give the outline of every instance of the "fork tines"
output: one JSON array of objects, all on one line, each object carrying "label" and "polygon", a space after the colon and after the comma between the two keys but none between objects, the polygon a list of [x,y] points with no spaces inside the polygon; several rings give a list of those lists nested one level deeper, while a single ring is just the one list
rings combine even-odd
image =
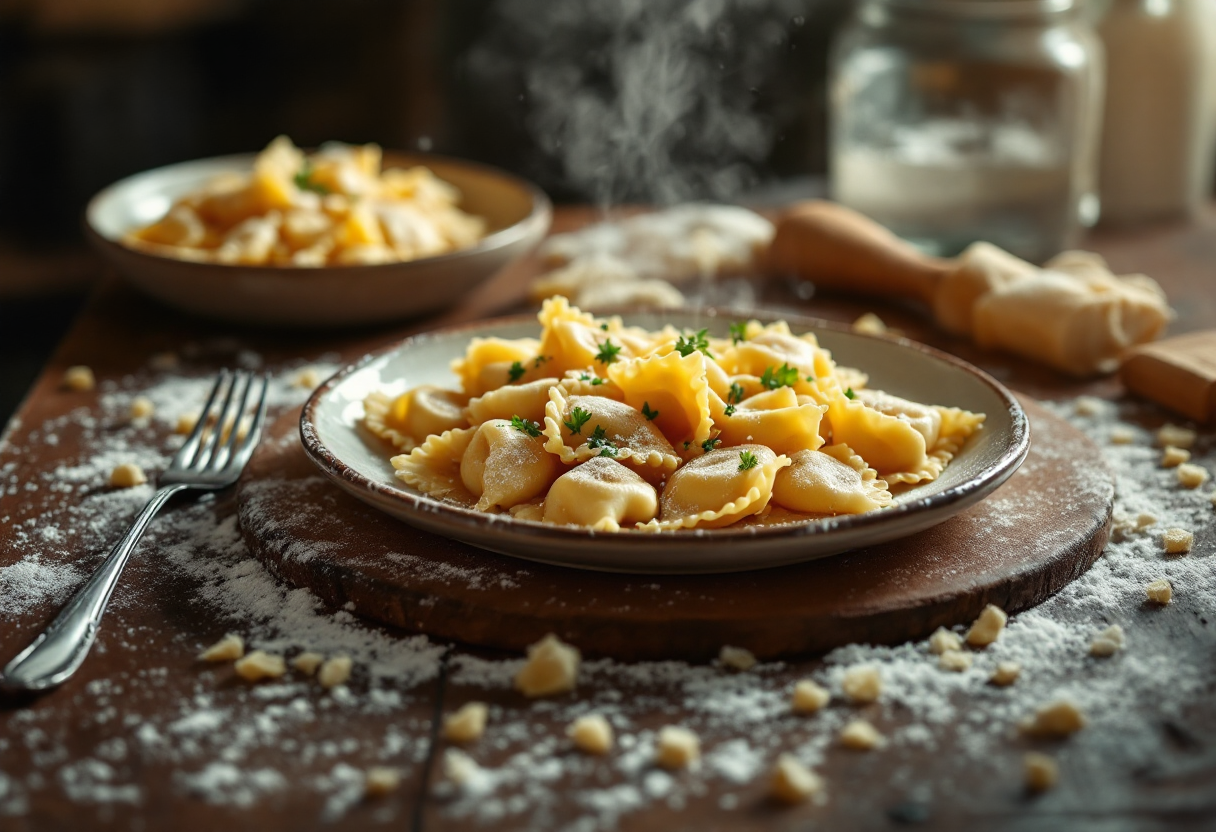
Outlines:
[{"label": "fork tines", "polygon": [[[202,471],[219,471],[230,462],[242,467],[257,443],[264,419],[268,386],[268,377],[241,370],[230,371],[225,369],[218,374],[197,422],[189,436],[172,461],[171,469]],[[252,404],[252,416],[247,413]]]}]

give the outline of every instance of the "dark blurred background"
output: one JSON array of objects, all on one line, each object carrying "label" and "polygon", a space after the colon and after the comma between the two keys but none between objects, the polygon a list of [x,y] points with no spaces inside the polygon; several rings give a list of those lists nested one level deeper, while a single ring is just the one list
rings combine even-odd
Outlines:
[{"label": "dark blurred background", "polygon": [[534,179],[558,202],[669,202],[690,198],[728,198],[778,178],[821,173],[825,166],[825,83],[828,43],[848,8],[845,0],[381,0],[0,0],[0,356],[0,419],[7,416],[73,315],[99,267],[84,247],[79,218],[90,195],[115,180],[144,169],[199,157],[257,150],[282,132],[304,147],[332,139],[438,152],[485,161]]}]

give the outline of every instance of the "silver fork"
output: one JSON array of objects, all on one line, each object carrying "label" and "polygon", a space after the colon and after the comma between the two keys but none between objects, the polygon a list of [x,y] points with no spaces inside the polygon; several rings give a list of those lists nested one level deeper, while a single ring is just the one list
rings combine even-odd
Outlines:
[{"label": "silver fork", "polygon": [[[157,511],[174,495],[187,489],[220,490],[235,483],[257,444],[265,416],[267,379],[247,372],[222,370],[215,381],[198,422],[161,477],[158,490],[114,549],[47,628],[3,669],[0,686],[7,691],[37,691],[56,686],[67,680],[82,664],[96,638],[102,616],[128,558]],[[247,433],[239,429],[253,395],[255,412]]]}]

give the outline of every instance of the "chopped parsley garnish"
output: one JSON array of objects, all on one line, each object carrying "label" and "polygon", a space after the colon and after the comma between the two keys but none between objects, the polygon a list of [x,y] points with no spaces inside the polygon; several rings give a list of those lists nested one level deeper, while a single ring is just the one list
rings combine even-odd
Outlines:
[{"label": "chopped parsley garnish", "polygon": [[745,322],[730,323],[730,336],[732,340],[732,344],[737,344],[748,339],[746,337],[747,323]]},{"label": "chopped parsley garnish", "polygon": [[807,383],[814,383],[816,378],[812,375],[807,375],[805,378]]},{"label": "chopped parsley garnish", "polygon": [[605,380],[597,376],[593,376],[586,373],[581,373],[579,376],[579,380],[590,383],[592,386],[596,386],[604,384]]},{"label": "chopped parsley garnish", "polygon": [[749,451],[740,451],[740,462],[738,470],[743,471],[750,470],[758,465],[758,459],[754,453]]},{"label": "chopped parsley garnish", "polygon": [[714,450],[721,441],[719,438],[709,438],[702,443],[701,446],[704,452],[707,453]]},{"label": "chopped parsley garnish", "polygon": [[848,399],[852,400],[856,398],[856,394],[851,387],[850,387],[845,390],[845,395]]},{"label": "chopped parsley garnish", "polygon": [[538,437],[542,434],[539,426],[534,422],[524,419],[517,415],[511,417],[511,424],[513,428],[531,437]]},{"label": "chopped parsley garnish", "polygon": [[655,410],[651,410],[648,401],[645,401],[642,410],[642,412],[646,419],[652,421],[659,415],[659,411]]},{"label": "chopped parsley garnish", "polygon": [[623,348],[612,343],[611,339],[607,339],[600,347],[599,352],[595,355],[595,359],[600,363],[607,365],[613,363],[618,360],[618,355]]},{"label": "chopped parsley garnish", "polygon": [[533,366],[534,368],[538,368],[551,359],[549,356],[539,355],[534,359]]},{"label": "chopped parsley garnish", "polygon": [[524,375],[526,371],[521,362],[515,360],[508,371],[509,375],[509,378],[512,383],[516,382]]},{"label": "chopped parsley garnish", "polygon": [[702,329],[687,336],[680,336],[675,345],[675,350],[683,356],[687,356],[696,351],[700,351],[708,357],[713,358],[709,350],[709,346],[707,337],[708,329]]},{"label": "chopped parsley garnish", "polygon": [[605,430],[602,426],[597,425],[587,442],[588,447],[595,449],[601,449],[599,456],[606,457],[616,457],[618,449],[616,445],[611,441],[607,439]]},{"label": "chopped parsley garnish", "polygon": [[796,385],[799,380],[798,370],[783,363],[780,368],[767,367],[761,377],[760,382],[767,389],[774,390],[784,386],[792,387]]},{"label": "chopped parsley garnish", "polygon": [[574,407],[570,412],[570,418],[563,423],[572,434],[581,434],[581,429],[591,417],[590,413],[579,407]]},{"label": "chopped parsley garnish", "polygon": [[600,324],[600,329],[604,331],[608,331],[609,330],[609,326],[607,322],[605,322]]},{"label": "chopped parsley garnish", "polygon": [[684,449],[688,450],[691,446],[691,441],[684,441],[683,444]]},{"label": "chopped parsley garnish", "polygon": [[312,182],[311,179],[313,172],[312,166],[306,161],[301,168],[295,175],[293,181],[297,188],[304,191],[311,191],[322,196],[330,194],[330,189],[322,184]]},{"label": "chopped parsley garnish", "polygon": [[741,403],[745,395],[745,392],[742,386],[737,382],[731,384],[728,396],[728,402],[735,404]]},{"label": "chopped parsley garnish", "polygon": [[736,408],[734,404],[727,404],[725,408],[724,412],[726,416],[732,416],[736,412]]}]

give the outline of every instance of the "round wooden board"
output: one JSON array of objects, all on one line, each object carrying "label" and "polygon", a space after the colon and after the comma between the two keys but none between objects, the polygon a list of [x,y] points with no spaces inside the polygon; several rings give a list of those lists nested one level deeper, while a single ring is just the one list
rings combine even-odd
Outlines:
[{"label": "round wooden board", "polygon": [[1032,424],[1032,449],[1020,470],[988,499],[938,526],[903,540],[789,567],[723,575],[669,576],[613,574],[549,566],[499,555],[412,528],[353,499],[328,482],[303,454],[298,435],[298,411],[275,422],[245,471],[238,492],[240,525],[251,550],[289,583],[309,588],[329,604],[402,628],[475,645],[520,650],[552,631],[587,653],[628,660],[712,658],[724,644],[746,647],[763,659],[819,652],[848,643],[896,643],[926,635],[939,626],[970,622],[988,602],[1014,612],[1034,606],[1083,573],[1101,553],[1108,534],[1115,485],[1098,449],[1080,432],[1033,402],[1024,402]]}]

